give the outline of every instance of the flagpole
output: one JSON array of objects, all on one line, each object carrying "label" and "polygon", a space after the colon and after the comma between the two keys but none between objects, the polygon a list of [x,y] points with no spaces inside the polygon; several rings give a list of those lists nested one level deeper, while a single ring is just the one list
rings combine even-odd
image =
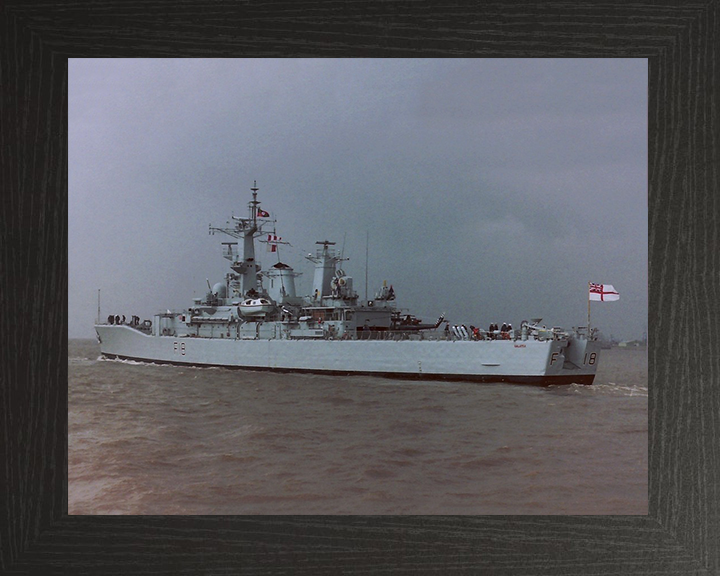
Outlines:
[{"label": "flagpole", "polygon": [[590,296],[589,298],[590,290],[590,282],[588,282],[587,292],[588,304],[588,311],[587,332],[587,336],[589,340],[590,334]]}]

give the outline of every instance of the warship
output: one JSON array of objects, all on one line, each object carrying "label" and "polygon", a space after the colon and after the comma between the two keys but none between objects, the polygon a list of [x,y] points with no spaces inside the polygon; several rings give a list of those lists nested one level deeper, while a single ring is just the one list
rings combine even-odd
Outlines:
[{"label": "warship", "polygon": [[[487,330],[464,324],[451,324],[442,313],[436,321],[426,323],[398,306],[394,287],[385,282],[372,299],[360,299],[351,277],[342,269],[343,254],[336,251],[334,241],[318,240],[315,252],[305,257],[315,265],[311,295],[297,295],[295,280],[299,273],[279,259],[280,248],[288,243],[275,234],[276,221],[259,205],[257,184],[252,185],[247,217],[232,216],[225,227],[209,227],[210,234],[221,233],[233,239],[222,243],[222,256],[229,261],[230,270],[221,281],[209,286],[205,297],[194,298],[191,306],[179,311],[167,310],[141,322],[140,316],[109,315],[105,323],[98,318],[95,328],[103,357],[166,364],[347,375],[370,375],[395,378],[536,384],[592,384],[598,364],[601,346],[586,326],[568,329],[542,327],[540,317],[521,322],[518,326],[490,324]],[[256,241],[266,244],[268,251],[277,255],[277,262],[264,270],[256,256]]]}]

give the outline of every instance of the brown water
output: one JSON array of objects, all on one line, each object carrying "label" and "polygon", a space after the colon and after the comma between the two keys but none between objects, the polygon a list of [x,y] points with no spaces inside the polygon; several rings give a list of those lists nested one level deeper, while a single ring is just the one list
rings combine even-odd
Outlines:
[{"label": "brown water", "polygon": [[98,360],[99,346],[92,340],[69,340],[69,514],[648,514],[648,430],[647,359],[645,349],[604,349],[594,386],[557,386],[545,388],[518,385],[399,381],[379,378],[281,374],[234,370],[161,366],[131,362]]}]

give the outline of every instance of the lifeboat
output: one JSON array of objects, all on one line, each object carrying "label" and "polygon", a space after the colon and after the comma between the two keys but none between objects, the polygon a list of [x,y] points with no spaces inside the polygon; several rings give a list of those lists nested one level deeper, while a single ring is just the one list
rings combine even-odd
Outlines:
[{"label": "lifeboat", "polygon": [[257,298],[253,299],[247,299],[241,302],[238,307],[239,314],[246,317],[251,317],[264,316],[272,311],[275,307],[272,302],[265,298]]}]

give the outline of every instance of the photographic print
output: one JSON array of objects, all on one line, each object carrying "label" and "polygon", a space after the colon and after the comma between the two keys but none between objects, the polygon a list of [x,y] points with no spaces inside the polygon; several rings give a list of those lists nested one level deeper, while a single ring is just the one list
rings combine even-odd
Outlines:
[{"label": "photographic print", "polygon": [[647,514],[647,61],[643,59],[138,59],[72,59],[69,63],[69,510],[71,514]]}]

